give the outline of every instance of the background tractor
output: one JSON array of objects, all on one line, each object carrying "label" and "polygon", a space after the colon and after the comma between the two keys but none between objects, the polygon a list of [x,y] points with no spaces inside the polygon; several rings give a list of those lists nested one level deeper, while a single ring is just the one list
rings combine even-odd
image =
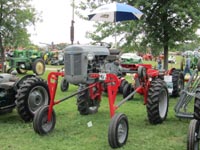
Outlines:
[{"label": "background tractor", "polygon": [[49,88],[46,85],[45,81],[33,75],[27,75],[21,78],[18,78],[15,73],[10,74],[4,73],[0,75],[0,114],[2,114],[10,112],[15,108],[17,109],[18,113],[25,122],[28,122],[33,120],[34,115],[39,107],[43,106],[44,105],[48,105],[49,101],[49,93],[45,89]]},{"label": "background tractor", "polygon": [[43,75],[45,71],[45,64],[43,59],[42,58],[42,52],[35,50],[14,50],[13,55],[13,56],[8,59],[9,63],[9,67],[10,67],[8,70],[9,74],[15,68],[19,74],[24,74],[29,70],[33,70],[33,72],[37,75]]}]

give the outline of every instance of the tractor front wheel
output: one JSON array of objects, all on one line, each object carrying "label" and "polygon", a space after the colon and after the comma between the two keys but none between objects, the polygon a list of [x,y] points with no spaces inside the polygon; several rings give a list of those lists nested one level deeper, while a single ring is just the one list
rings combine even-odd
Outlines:
[{"label": "tractor front wheel", "polygon": [[121,147],[126,144],[127,139],[128,137],[128,133],[129,129],[128,120],[125,114],[119,113],[120,114],[115,114],[112,118],[109,126],[108,133],[108,141],[111,147],[113,148],[117,148]]},{"label": "tractor front wheel", "polygon": [[41,59],[36,59],[33,63],[32,69],[33,67],[33,72],[37,75],[43,75],[45,71],[45,62]]},{"label": "tractor front wheel", "polygon": [[49,108],[48,106],[44,106],[42,107],[41,107],[35,115],[33,122],[33,127],[35,132],[41,135],[44,135],[49,133],[55,128],[56,120],[56,116],[54,110],[52,110],[52,114],[51,119],[52,120],[48,121],[48,112]]},{"label": "tractor front wheel", "polygon": [[27,70],[19,68],[16,68],[17,73],[22,74],[26,74],[27,72]]},{"label": "tractor front wheel", "polygon": [[68,90],[69,86],[69,82],[67,82],[67,81],[64,77],[61,81],[61,83],[60,87],[62,92],[66,92]]},{"label": "tractor front wheel", "polygon": [[187,150],[199,150],[199,131],[200,127],[199,129],[200,124],[198,120],[193,119],[193,120],[190,121],[189,130],[188,128],[187,143]]},{"label": "tractor front wheel", "polygon": [[158,78],[159,79],[154,79],[151,83],[150,87],[148,91],[147,105],[146,105],[149,122],[152,124],[156,124],[161,123],[166,119],[168,111],[169,100],[167,87],[164,81]]},{"label": "tractor front wheel", "polygon": [[118,89],[119,93],[123,93],[123,90],[124,86],[129,82],[125,79],[123,79],[122,78],[121,83]]},{"label": "tractor front wheel", "polygon": [[[131,93],[135,90],[134,89],[131,83],[127,83],[127,85],[126,83],[123,89],[123,98],[125,98]],[[133,96],[128,99],[129,100],[133,99],[133,97],[135,96]]]},{"label": "tractor front wheel", "polygon": [[37,111],[41,106],[48,105],[50,101],[50,97],[47,83],[42,79],[37,77],[32,77],[30,78],[29,78],[22,83],[17,91],[16,100],[17,110],[22,119],[26,122],[32,121],[32,120],[34,116]]}]

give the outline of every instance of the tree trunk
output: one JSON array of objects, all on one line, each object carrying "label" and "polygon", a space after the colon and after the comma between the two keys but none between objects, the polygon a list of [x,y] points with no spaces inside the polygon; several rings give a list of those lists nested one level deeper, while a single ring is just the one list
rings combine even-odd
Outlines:
[{"label": "tree trunk", "polygon": [[0,32],[0,58],[1,70],[2,72],[6,72],[6,69],[4,64],[5,60],[4,49],[2,42],[2,37]]},{"label": "tree trunk", "polygon": [[164,48],[164,69],[167,70],[168,70],[168,45],[165,45]]}]

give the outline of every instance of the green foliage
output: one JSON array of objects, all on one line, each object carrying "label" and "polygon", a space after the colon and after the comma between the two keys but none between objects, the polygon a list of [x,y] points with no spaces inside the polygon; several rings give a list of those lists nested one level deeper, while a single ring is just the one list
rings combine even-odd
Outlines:
[{"label": "green foliage", "polygon": [[26,27],[33,24],[33,26],[36,21],[40,21],[36,13],[36,10],[30,5],[31,0],[1,0],[0,3],[0,49],[2,54],[3,54],[4,48],[7,47],[15,47],[13,48],[20,47],[25,47],[29,45],[30,45],[29,35]]}]

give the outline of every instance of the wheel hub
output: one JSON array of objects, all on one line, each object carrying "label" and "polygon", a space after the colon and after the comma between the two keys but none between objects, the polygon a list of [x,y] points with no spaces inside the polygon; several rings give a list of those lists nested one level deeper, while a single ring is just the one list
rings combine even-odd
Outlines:
[{"label": "wheel hub", "polygon": [[38,109],[39,108],[44,105],[48,105],[48,98],[49,98],[48,94],[43,87],[37,86],[39,87],[35,87],[34,90],[33,88],[29,95],[28,99],[28,103],[30,111],[34,114],[35,114],[35,113]]}]

